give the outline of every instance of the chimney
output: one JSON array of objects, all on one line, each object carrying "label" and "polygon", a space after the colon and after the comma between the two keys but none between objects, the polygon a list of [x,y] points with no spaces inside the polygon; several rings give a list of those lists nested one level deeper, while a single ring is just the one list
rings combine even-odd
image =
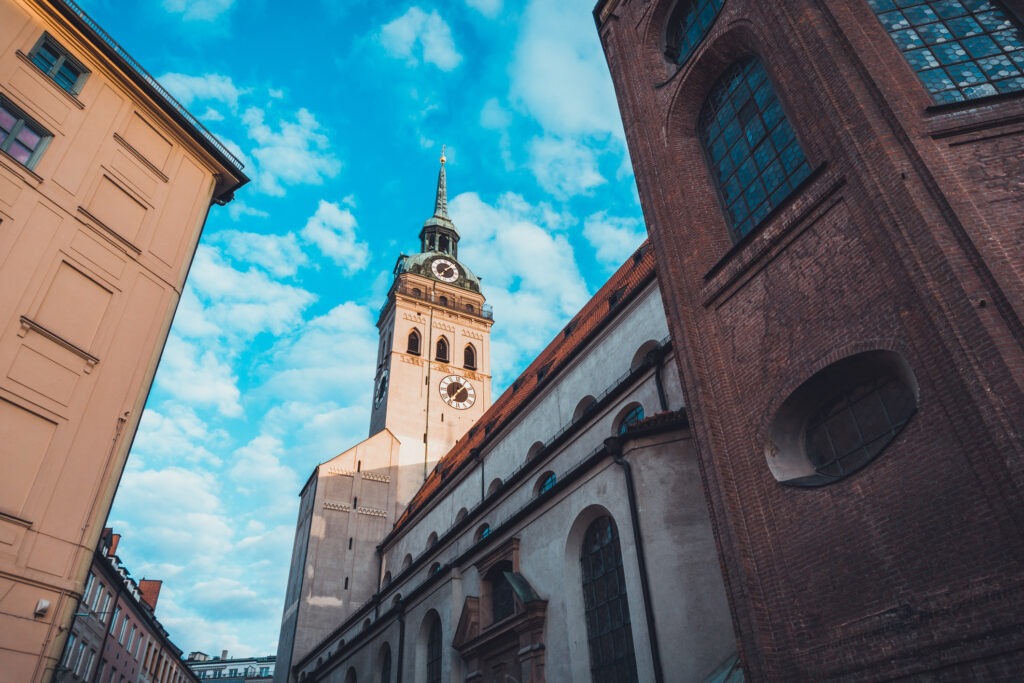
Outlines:
[{"label": "chimney", "polygon": [[115,556],[121,535],[119,534],[112,534],[111,539],[110,546],[108,550],[108,556],[111,557]]},{"label": "chimney", "polygon": [[141,579],[138,583],[139,592],[144,603],[149,606],[151,610],[155,610],[163,581],[155,580]]},{"label": "chimney", "polygon": [[222,650],[221,656],[221,660],[226,660],[228,657],[228,650],[224,649],[226,650]]}]

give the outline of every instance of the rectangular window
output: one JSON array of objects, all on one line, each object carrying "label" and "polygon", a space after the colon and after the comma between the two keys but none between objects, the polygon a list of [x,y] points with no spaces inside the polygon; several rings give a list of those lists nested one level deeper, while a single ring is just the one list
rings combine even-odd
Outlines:
[{"label": "rectangular window", "polygon": [[125,641],[124,640],[127,628],[129,622],[128,615],[126,614],[121,626],[118,638],[118,642],[123,645]]},{"label": "rectangular window", "polygon": [[68,638],[65,648],[62,664],[67,667],[71,659],[72,654],[77,639],[77,635],[71,634]]},{"label": "rectangular window", "polygon": [[30,52],[29,59],[61,88],[69,93],[76,94],[80,91],[89,72],[49,35],[44,33],[35,46]]},{"label": "rectangular window", "polygon": [[33,168],[52,136],[45,130],[4,97],[0,95],[0,150],[8,155],[29,169]]},{"label": "rectangular window", "polygon": [[126,651],[130,654],[133,643],[135,638],[136,630],[136,626],[133,624],[130,631],[127,643],[125,647]]},{"label": "rectangular window", "polygon": [[121,607],[116,607],[114,611],[112,620],[111,620],[109,632],[112,636],[116,629],[118,620],[120,616],[121,611]]},{"label": "rectangular window", "polygon": [[95,574],[90,571],[83,593],[81,604],[88,608],[91,604],[90,600],[92,591],[93,590],[96,580]]}]

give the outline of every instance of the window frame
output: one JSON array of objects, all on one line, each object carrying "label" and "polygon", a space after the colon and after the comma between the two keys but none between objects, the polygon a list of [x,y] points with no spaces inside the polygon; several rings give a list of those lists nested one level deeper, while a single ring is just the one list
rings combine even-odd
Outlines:
[{"label": "window frame", "polygon": [[411,329],[407,338],[407,348],[406,353],[410,355],[420,356],[422,353],[422,338],[417,328]]},{"label": "window frame", "polygon": [[[679,0],[669,14],[665,29],[665,44],[664,53],[666,58],[678,67],[684,66],[707,37],[718,18],[725,3],[724,0]],[[688,34],[686,30],[681,31],[676,29],[683,28],[680,24],[684,14],[688,17],[692,15],[696,17],[696,23],[702,24],[698,31],[684,48],[683,44]],[[713,15],[709,17],[704,16],[705,10],[710,7]],[[698,4],[702,6],[695,9]]]},{"label": "window frame", "polygon": [[[610,515],[601,515],[590,522],[584,533],[579,555],[588,652],[588,661],[592,682],[597,683],[637,683],[639,679],[636,660],[636,653],[629,611],[628,591],[626,585],[620,537],[615,520]],[[625,639],[622,643],[623,653],[608,661],[601,656],[615,650],[601,646],[614,640],[616,632],[621,632]],[[608,615],[618,614],[622,620],[617,626],[607,627],[604,632],[596,633],[596,626],[610,620],[597,617],[602,612]],[[609,537],[598,545],[596,535],[605,532],[597,527],[606,523],[610,532]],[[616,594],[611,597],[608,588],[612,582],[607,579],[614,572]],[[614,566],[609,565],[608,559],[614,561]],[[601,568],[599,574],[595,567]],[[618,609],[612,609],[613,603]]]},{"label": "window frame", "polygon": [[[980,11],[967,6],[960,0],[955,0],[963,14],[953,15],[948,6],[937,11],[935,0],[918,0],[917,4],[896,6],[887,0],[867,0],[867,7],[907,66],[914,74],[933,106],[961,105],[989,98],[1024,93],[1024,17],[1007,2],[991,0],[991,8]],[[1016,31],[1016,41],[1020,47],[1011,50],[998,37]],[[1000,65],[994,61],[1001,58],[1006,65],[1016,70],[1017,74],[992,74]],[[989,16],[989,20],[1003,21],[1005,25],[994,27],[985,25],[983,15],[1001,14],[1004,18]],[[1017,81],[1017,87],[1000,87],[1011,81]],[[982,76],[975,82],[969,82],[973,76]],[[970,29],[965,22],[972,24],[979,30]],[[946,87],[937,89],[944,79]],[[940,76],[937,80],[925,74]],[[986,49],[984,40],[991,44]]]},{"label": "window frame", "polygon": [[[435,344],[435,361],[439,362],[448,363],[450,362],[450,345],[445,336],[440,336]],[[443,354],[442,351],[442,346],[443,348]]]},{"label": "window frame", "polygon": [[[748,53],[727,65],[718,75],[702,103],[697,119],[697,136],[729,235],[734,245],[739,244],[768,220],[781,206],[785,205],[813,174],[814,169],[764,60],[758,54]],[[762,187],[764,195],[752,208],[748,201],[750,188]],[[765,130],[753,145],[749,133],[755,123]],[[781,178],[770,189],[762,181],[772,173],[781,173]],[[792,148],[799,153],[789,168],[785,160]],[[750,96],[741,103],[735,101],[737,92],[742,89]],[[742,175],[748,165],[753,167],[753,175],[744,182]],[[726,137],[734,122],[738,129],[732,142]],[[766,87],[764,102],[757,102],[757,94]],[[724,148],[718,159],[715,150],[721,141]],[[727,120],[719,116],[723,111],[734,112]],[[743,146],[749,149],[746,154],[734,154]],[[736,195],[730,198],[729,186],[734,186]],[[724,93],[718,103],[713,102],[720,92]],[[734,83],[735,79],[743,79],[743,84]],[[780,150],[780,135],[785,142]],[[752,111],[747,109],[750,104],[756,105]],[[777,118],[772,124],[769,115]],[[757,154],[763,148],[760,159]]]},{"label": "window frame", "polygon": [[[77,96],[81,91],[87,79],[91,72],[48,32],[44,32],[37,41],[28,54],[29,61],[52,82],[63,91],[73,96]],[[75,72],[75,80],[66,87],[57,79],[65,65],[70,65],[71,70]],[[49,67],[45,67],[37,61],[37,57],[44,47],[53,53],[55,58]]]},{"label": "window frame", "polygon": [[[13,117],[14,123],[0,144],[0,152],[24,168],[33,171],[39,160],[53,138],[53,134],[25,112],[0,92],[0,109]],[[36,134],[40,139],[37,145],[32,149],[31,153],[26,161],[22,161],[10,153],[9,149],[18,140],[18,136],[25,127]]]}]

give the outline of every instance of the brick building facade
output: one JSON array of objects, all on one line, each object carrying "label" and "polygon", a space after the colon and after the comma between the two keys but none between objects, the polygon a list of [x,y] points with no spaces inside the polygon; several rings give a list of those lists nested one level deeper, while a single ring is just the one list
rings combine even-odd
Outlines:
[{"label": "brick building facade", "polygon": [[60,662],[54,671],[53,682],[116,683],[193,683],[197,678],[182,659],[182,652],[170,639],[169,635],[155,614],[162,582],[158,580],[134,580],[117,555],[120,535],[105,527],[96,548],[84,591],[75,613]]},{"label": "brick building facade", "polygon": [[594,12],[619,100],[704,475],[744,670],[752,680],[872,680],[925,675],[938,680],[1007,679],[1024,668],[1022,498],[1024,251],[1020,222],[1024,211],[1024,50],[1018,2],[890,2],[603,0]]}]

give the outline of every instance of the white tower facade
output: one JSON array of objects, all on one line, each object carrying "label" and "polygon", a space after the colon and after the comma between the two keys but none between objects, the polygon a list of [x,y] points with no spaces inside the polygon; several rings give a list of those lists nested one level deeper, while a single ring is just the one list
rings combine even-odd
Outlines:
[{"label": "white tower facade", "polygon": [[459,234],[447,213],[446,159],[442,154],[433,215],[425,222],[419,236],[421,252],[400,256],[394,270],[395,278],[377,324],[380,334],[369,438],[318,466],[303,489],[278,648],[275,681],[290,682],[292,665],[377,592],[381,576],[376,549],[435,465],[491,404],[490,331],[493,320],[476,276],[458,258]]}]

